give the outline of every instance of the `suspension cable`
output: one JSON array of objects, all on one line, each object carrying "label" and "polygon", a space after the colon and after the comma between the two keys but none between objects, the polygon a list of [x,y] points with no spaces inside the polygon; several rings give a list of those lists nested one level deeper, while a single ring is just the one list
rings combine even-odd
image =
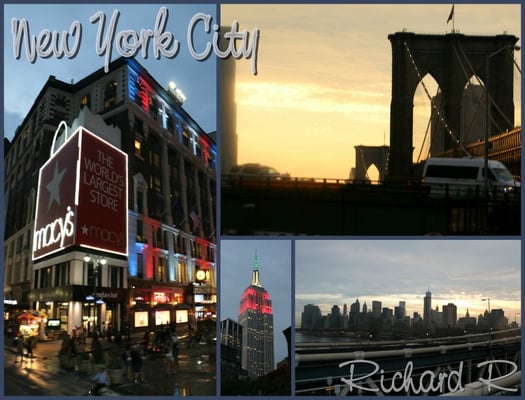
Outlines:
[{"label": "suspension cable", "polygon": [[404,42],[405,47],[415,71],[417,74],[419,81],[421,82],[427,96],[431,103],[432,108],[436,111],[440,121],[443,125],[445,130],[448,134],[454,141],[457,146],[468,156],[472,156],[471,155],[462,144],[456,137],[446,122],[440,110],[432,103],[432,99],[428,90],[424,82],[417,66],[414,60],[407,43]]}]

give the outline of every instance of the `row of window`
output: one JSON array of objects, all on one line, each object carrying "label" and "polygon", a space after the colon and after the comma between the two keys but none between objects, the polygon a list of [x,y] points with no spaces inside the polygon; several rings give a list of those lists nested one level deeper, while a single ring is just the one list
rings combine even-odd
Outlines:
[{"label": "row of window", "polygon": [[[82,281],[77,284],[96,287],[101,287],[124,288],[124,279],[125,273],[122,267],[108,265],[103,267],[101,271],[97,271],[94,267],[93,263],[84,263],[83,268]],[[71,278],[71,265],[69,261],[35,270],[34,273],[33,288],[46,288],[66,286],[75,283]]]}]

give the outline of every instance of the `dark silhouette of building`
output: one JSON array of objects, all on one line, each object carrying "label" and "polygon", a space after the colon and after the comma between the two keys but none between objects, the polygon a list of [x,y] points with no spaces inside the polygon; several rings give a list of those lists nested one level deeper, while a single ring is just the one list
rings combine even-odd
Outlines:
[{"label": "dark silhouette of building", "polygon": [[242,333],[242,326],[237,322],[231,319],[226,319],[221,321],[220,339],[221,351],[221,381],[237,380],[241,375]]},{"label": "dark silhouette of building", "polygon": [[431,296],[431,292],[427,291],[425,294],[424,300],[423,319],[424,326],[426,329],[430,329],[432,325],[432,313]]},{"label": "dark silhouette of building", "polygon": [[317,306],[312,304],[308,304],[304,306],[304,310],[301,315],[301,329],[322,329],[322,321],[321,312],[319,306]]}]

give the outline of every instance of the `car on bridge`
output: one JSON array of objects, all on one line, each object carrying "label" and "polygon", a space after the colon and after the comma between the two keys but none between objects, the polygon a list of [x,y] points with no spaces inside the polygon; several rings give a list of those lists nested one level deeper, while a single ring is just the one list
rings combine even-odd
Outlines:
[{"label": "car on bridge", "polygon": [[247,163],[245,164],[237,165],[232,167],[228,176],[229,179],[234,181],[243,180],[256,180],[271,181],[290,180],[290,174],[282,174],[275,169],[275,168],[257,163]]}]

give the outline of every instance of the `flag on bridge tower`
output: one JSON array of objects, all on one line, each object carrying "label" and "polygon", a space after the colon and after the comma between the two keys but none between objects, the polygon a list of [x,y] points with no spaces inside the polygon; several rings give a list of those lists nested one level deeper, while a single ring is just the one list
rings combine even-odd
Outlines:
[{"label": "flag on bridge tower", "polygon": [[453,4],[449,15],[447,21],[447,25],[454,17],[454,4]]}]

